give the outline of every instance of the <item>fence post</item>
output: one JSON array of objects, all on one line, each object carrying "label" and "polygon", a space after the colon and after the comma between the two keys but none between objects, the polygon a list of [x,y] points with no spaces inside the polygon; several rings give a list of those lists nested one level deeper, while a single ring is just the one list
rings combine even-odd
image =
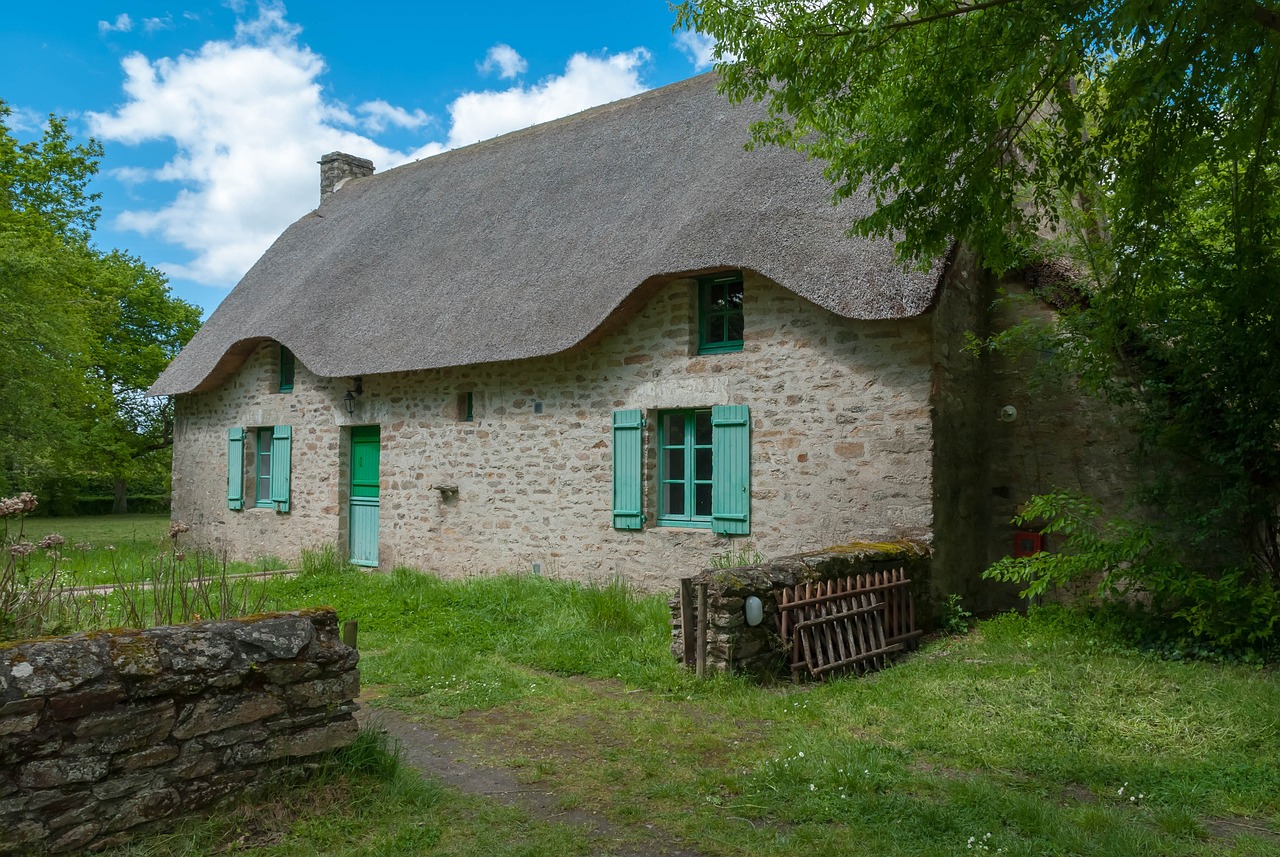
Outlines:
[{"label": "fence post", "polygon": [[696,678],[700,679],[705,678],[708,642],[707,591],[707,583],[698,584],[697,624]]},{"label": "fence post", "polygon": [[357,649],[357,640],[358,624],[357,620],[348,620],[343,623],[342,632],[342,640],[344,644],[353,649]]},{"label": "fence post", "polygon": [[683,655],[682,662],[686,667],[693,667],[696,662],[696,634],[694,604],[693,583],[691,578],[685,578],[680,580],[680,601]]}]

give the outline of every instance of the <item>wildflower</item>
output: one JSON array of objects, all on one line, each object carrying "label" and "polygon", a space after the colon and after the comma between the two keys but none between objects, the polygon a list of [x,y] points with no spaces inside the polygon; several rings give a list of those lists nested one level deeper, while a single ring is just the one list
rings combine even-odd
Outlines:
[{"label": "wildflower", "polygon": [[177,562],[181,562],[185,560],[186,556],[184,552],[175,552],[174,558]]},{"label": "wildflower", "polygon": [[180,521],[176,521],[169,527],[169,537],[176,540],[180,534],[189,532],[190,528],[188,525]]},{"label": "wildflower", "polygon": [[798,758],[804,758],[805,755],[803,751],[799,751],[801,752],[798,752]]},{"label": "wildflower", "polygon": [[65,539],[61,534],[53,533],[45,536],[37,545],[41,548],[48,549],[57,547],[65,543]]},{"label": "wildflower", "polygon": [[104,546],[103,550],[112,552],[116,551],[116,546],[109,544]]},{"label": "wildflower", "polygon": [[78,551],[87,551],[92,550],[92,544],[85,542],[79,542],[74,544],[74,548]]},{"label": "wildflower", "polygon": [[17,557],[26,557],[38,548],[35,544],[25,541],[21,541],[11,546],[9,550],[11,555]]}]

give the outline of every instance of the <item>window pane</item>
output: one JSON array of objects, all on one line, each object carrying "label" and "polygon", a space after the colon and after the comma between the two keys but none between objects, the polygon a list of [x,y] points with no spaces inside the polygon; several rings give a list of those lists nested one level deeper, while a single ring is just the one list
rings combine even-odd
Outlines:
[{"label": "window pane", "polygon": [[714,344],[724,342],[724,325],[722,316],[715,316],[705,320],[705,335],[704,340],[706,344]]},{"label": "window pane", "polygon": [[684,444],[684,414],[672,413],[664,416],[664,425],[662,443],[667,446],[679,446]]},{"label": "window pane", "polygon": [[743,303],[743,284],[739,282],[727,286],[725,301],[727,305],[735,310],[740,310]]},{"label": "window pane", "polygon": [[665,508],[665,513],[672,516],[681,516],[685,515],[684,483],[665,483],[664,490],[666,499]]},{"label": "window pane", "polygon": [[726,341],[739,341],[743,340],[744,321],[741,312],[731,314],[726,317],[727,323],[727,328]]},{"label": "window pane", "polygon": [[710,446],[712,443],[712,420],[710,411],[699,411],[694,413],[695,433],[695,444],[699,446]]},{"label": "window pane", "polygon": [[685,448],[665,449],[664,471],[663,475],[666,480],[683,480],[685,477]]},{"label": "window pane", "polygon": [[712,450],[709,448],[699,448],[695,450],[695,479],[701,481],[712,479]]},{"label": "window pane", "polygon": [[712,485],[708,483],[700,483],[695,485],[695,509],[694,514],[698,516],[710,516],[712,512]]},{"label": "window pane", "polygon": [[714,312],[722,310],[725,299],[725,287],[721,284],[712,284],[707,287],[707,311]]}]

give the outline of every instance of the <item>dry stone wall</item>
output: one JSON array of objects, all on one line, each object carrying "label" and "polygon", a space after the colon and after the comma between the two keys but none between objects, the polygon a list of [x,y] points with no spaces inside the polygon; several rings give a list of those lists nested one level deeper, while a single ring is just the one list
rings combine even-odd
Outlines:
[{"label": "dry stone wall", "polygon": [[358,653],[341,642],[333,610],[321,609],[136,631],[121,630],[0,645],[0,854],[58,853],[122,842],[130,829],[201,807],[259,781],[284,760],[295,760],[350,744],[358,732],[354,716],[359,688]]},{"label": "dry stone wall", "polygon": [[[691,578],[694,587],[707,585],[707,666],[711,671],[739,672],[767,679],[787,675],[788,649],[780,634],[780,615],[776,594],[785,587],[902,568],[907,572],[916,609],[917,623],[931,629],[936,609],[931,589],[929,549],[923,543],[903,541],[896,543],[854,543],[781,558],[756,565],[722,569],[706,569]],[[678,661],[684,659],[684,632],[679,593],[670,599],[672,638],[671,651]],[[750,595],[761,599],[764,619],[756,627],[746,624],[745,601]]]},{"label": "dry stone wall", "polygon": [[[191,535],[205,546],[248,560],[265,553],[290,558],[306,546],[336,542],[346,550],[350,426],[380,425],[382,440],[379,563],[384,567],[402,564],[451,576],[498,571],[527,572],[538,562],[544,573],[583,580],[622,576],[646,591],[664,590],[726,549],[728,543],[707,529],[654,526],[657,495],[656,413],[663,410],[746,404],[751,412],[751,539],[765,555],[792,554],[859,537],[930,539],[932,527],[930,396],[932,365],[927,318],[859,322],[836,316],[755,272],[744,273],[745,342],[742,352],[698,356],[694,281],[677,279],[661,287],[641,307],[624,309],[587,343],[548,358],[363,377],[363,392],[350,416],[340,403],[351,379],[316,377],[299,362],[293,392],[278,394],[274,344],[264,343],[238,372],[214,390],[177,397],[173,513],[192,526]],[[229,426],[257,427],[279,424],[293,426],[292,510],[285,515],[266,508],[226,509],[226,433]],[[648,416],[644,456],[647,526],[638,532],[612,529],[611,413],[637,407]],[[472,394],[473,421],[460,410],[467,392]],[[553,329],[528,335],[555,337]]]}]

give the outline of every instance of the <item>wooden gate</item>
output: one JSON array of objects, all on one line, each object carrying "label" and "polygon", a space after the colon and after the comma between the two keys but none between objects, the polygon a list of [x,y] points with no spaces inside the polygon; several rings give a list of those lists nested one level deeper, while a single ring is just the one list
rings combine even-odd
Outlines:
[{"label": "wooden gate", "polygon": [[784,587],[776,595],[780,613],[780,635],[790,650],[790,668],[794,678],[806,671],[816,677],[852,671],[859,675],[885,666],[889,657],[910,647],[922,632],[915,627],[914,606],[904,568]]}]

